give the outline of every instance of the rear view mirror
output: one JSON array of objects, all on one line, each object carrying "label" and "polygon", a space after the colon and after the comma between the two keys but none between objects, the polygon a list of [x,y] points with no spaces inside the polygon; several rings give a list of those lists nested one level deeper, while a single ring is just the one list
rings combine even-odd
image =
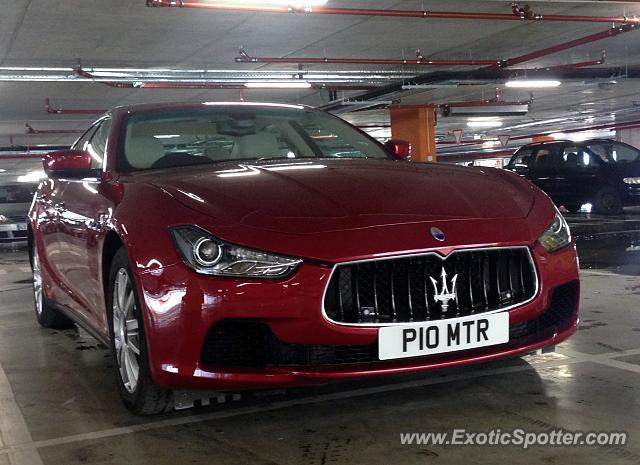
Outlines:
[{"label": "rear view mirror", "polygon": [[385,148],[398,160],[406,160],[410,158],[411,152],[411,144],[407,141],[402,140],[398,139],[390,139],[384,143]]},{"label": "rear view mirror", "polygon": [[43,165],[45,173],[50,177],[55,177],[82,178],[95,176],[95,170],[91,170],[92,164],[92,157],[87,151],[77,150],[66,150],[48,153],[43,159]]}]

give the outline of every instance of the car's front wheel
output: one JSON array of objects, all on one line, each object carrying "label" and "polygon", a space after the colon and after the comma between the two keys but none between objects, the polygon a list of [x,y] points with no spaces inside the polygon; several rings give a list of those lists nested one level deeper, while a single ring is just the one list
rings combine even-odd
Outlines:
[{"label": "car's front wheel", "polygon": [[31,262],[32,266],[33,288],[34,302],[36,318],[39,324],[46,328],[65,329],[73,327],[73,322],[68,318],[50,305],[44,294],[44,286],[42,274],[40,256],[35,242],[32,249],[32,255]]},{"label": "car's front wheel", "polygon": [[107,298],[111,338],[111,347],[115,361],[114,366],[121,398],[127,407],[135,413],[146,415],[170,411],[173,407],[173,397],[171,391],[154,384],[150,371],[144,324],[140,302],[126,251],[123,246],[116,254],[111,265]]},{"label": "car's front wheel", "polygon": [[623,213],[623,204],[616,190],[611,187],[604,187],[597,192],[594,197],[593,208],[596,213],[607,215],[613,215]]}]

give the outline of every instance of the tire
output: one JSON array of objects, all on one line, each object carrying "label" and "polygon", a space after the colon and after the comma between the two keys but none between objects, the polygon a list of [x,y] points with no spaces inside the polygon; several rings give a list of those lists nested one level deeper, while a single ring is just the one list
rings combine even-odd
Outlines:
[{"label": "tire", "polygon": [[36,318],[39,324],[44,328],[61,329],[66,329],[74,327],[74,323],[68,318],[53,307],[47,300],[44,295],[43,288],[43,284],[38,249],[34,242],[32,250],[32,258],[31,262],[32,268],[34,304]]},{"label": "tire", "polygon": [[623,204],[616,190],[611,187],[604,187],[595,194],[593,204],[593,208],[595,213],[606,215],[612,215],[621,214],[623,211]]},{"label": "tire", "polygon": [[160,387],[153,382],[150,369],[142,309],[126,249],[122,247],[117,251],[110,268],[108,290],[106,299],[110,333],[111,350],[114,358],[114,370],[118,387],[122,401],[129,410],[140,415],[149,415],[172,411],[174,405],[172,391]]}]

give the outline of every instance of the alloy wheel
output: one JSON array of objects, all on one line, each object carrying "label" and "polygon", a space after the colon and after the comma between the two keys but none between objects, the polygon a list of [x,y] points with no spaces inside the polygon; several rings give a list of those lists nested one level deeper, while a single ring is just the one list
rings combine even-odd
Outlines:
[{"label": "alloy wheel", "polygon": [[140,376],[140,339],[134,290],[127,271],[122,267],[117,273],[113,290],[112,311],[114,342],[117,362],[121,379],[126,390],[130,393],[135,392]]}]

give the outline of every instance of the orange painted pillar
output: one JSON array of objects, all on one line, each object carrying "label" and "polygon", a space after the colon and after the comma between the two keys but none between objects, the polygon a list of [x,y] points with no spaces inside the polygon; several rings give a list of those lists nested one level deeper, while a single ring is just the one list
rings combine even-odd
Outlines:
[{"label": "orange painted pillar", "polygon": [[435,108],[432,106],[398,106],[389,107],[390,115],[392,138],[405,140],[411,143],[411,159],[415,161],[425,161],[434,162],[437,160],[436,155],[436,144],[435,133],[436,119]]},{"label": "orange painted pillar", "polygon": [[532,143],[549,142],[554,141],[554,138],[549,136],[543,135],[539,135],[537,136],[533,136],[532,139]]}]

